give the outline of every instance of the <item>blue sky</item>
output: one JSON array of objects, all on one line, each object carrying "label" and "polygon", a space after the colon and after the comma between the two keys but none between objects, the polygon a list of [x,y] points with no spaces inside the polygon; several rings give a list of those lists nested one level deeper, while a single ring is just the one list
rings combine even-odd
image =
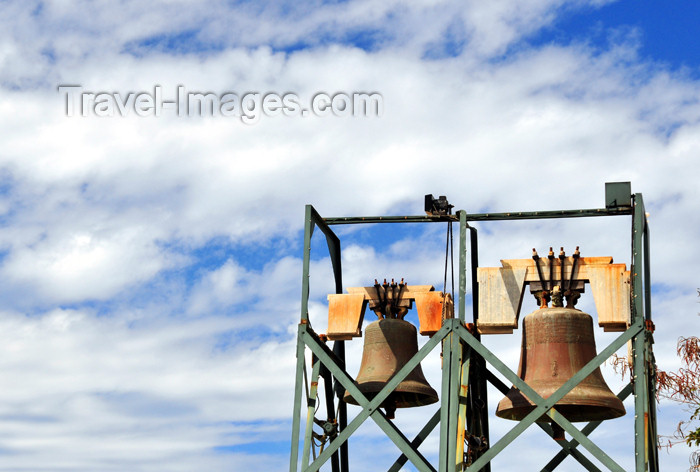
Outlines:
[{"label": "blue sky", "polygon": [[599,8],[593,7],[573,10],[563,14],[549,27],[542,30],[539,40],[560,42],[588,40],[598,43],[610,33],[612,29],[627,30],[633,33],[639,42],[638,51],[640,55],[673,69],[687,68],[687,72],[697,78],[697,65],[700,60],[700,51],[695,40],[695,23],[700,13],[700,6],[693,2],[673,1],[668,2],[656,1],[649,1],[642,3],[621,1],[610,3]]},{"label": "blue sky", "polygon": [[[0,379],[0,469],[20,471],[196,471],[286,469],[289,455],[296,324],[299,316],[304,204],[312,203],[323,216],[422,214],[424,194],[447,195],[456,208],[474,212],[603,207],[605,181],[631,181],[633,192],[643,192],[651,226],[657,361],[662,368],[677,368],[674,350],[677,336],[700,333],[693,248],[700,226],[697,209],[700,144],[700,49],[695,38],[700,7],[689,1],[576,0],[387,2],[360,0],[342,2],[80,2],[6,1],[0,9],[0,238]],[[60,85],[80,85],[85,92],[124,98],[161,87],[166,101],[182,86],[187,92],[295,95],[306,109],[316,94],[380,93],[383,99],[382,116],[260,116],[249,125],[239,117],[184,117],[164,108],[161,115],[139,117],[131,104],[128,116],[97,116],[66,116]],[[445,233],[438,225],[337,228],[343,242],[345,286],[363,286],[378,278],[404,278],[411,283],[442,285]],[[479,224],[481,264],[489,266],[554,246],[629,263],[629,220],[608,219]],[[334,291],[323,240],[314,236],[311,314],[313,325],[324,330],[327,293]],[[357,467],[380,463],[395,452],[370,425],[357,436]],[[597,433],[621,462],[628,465],[624,420]],[[520,446],[536,444],[527,463],[538,470],[554,451],[533,432]],[[517,365],[516,335],[489,337],[489,345]],[[671,404],[661,404],[659,430],[670,434],[685,413]],[[663,470],[683,470],[689,451],[681,445],[661,455]],[[432,385],[439,385],[438,358],[422,363]],[[420,408],[398,419],[409,429],[419,424]],[[350,372],[359,365],[360,342],[349,346]],[[503,434],[508,422],[494,422],[494,435]],[[595,316],[592,302],[584,297],[581,305]],[[614,388],[619,382],[610,371],[605,376]],[[498,467],[508,470],[514,465],[505,457]],[[567,461],[560,470],[578,470]]]}]

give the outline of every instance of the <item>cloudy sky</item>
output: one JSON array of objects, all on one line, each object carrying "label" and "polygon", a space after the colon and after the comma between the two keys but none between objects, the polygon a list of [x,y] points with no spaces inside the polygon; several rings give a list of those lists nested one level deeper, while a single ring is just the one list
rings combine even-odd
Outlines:
[{"label": "cloudy sky", "polygon": [[[323,216],[422,214],[423,194],[447,195],[456,208],[471,212],[595,208],[604,206],[604,182],[631,181],[633,193],[642,192],[650,217],[656,354],[661,369],[679,366],[673,350],[678,336],[700,334],[696,243],[700,222],[697,210],[700,144],[700,53],[695,36],[700,9],[694,2],[612,0],[384,1],[135,1],[0,1],[0,408],[0,471],[224,471],[285,470],[288,462],[294,376],[295,331],[299,316],[304,204],[312,203]],[[337,228],[343,243],[346,286],[368,285],[376,278],[392,277],[443,288],[445,228],[437,225]],[[479,224],[481,265],[496,266],[500,259],[529,257],[531,248],[580,246],[583,255],[608,256],[629,264],[629,217]],[[497,462],[503,470],[539,470],[558,449],[536,431],[515,445],[515,453]],[[322,239],[314,238],[310,319],[322,332],[326,314],[325,295],[334,290]],[[370,425],[359,432],[351,462],[365,471],[392,460],[396,452]],[[623,467],[632,467],[630,414],[593,435]],[[380,94],[380,114],[342,107],[354,93]],[[518,334],[486,339],[516,368]],[[670,435],[685,413],[671,404],[661,404],[659,430]],[[661,454],[663,471],[686,468],[689,449],[679,446]],[[211,94],[214,109],[186,109],[187,93]],[[430,383],[439,386],[438,357],[423,362]],[[311,109],[313,98],[340,97],[331,108]],[[358,368],[359,340],[348,347],[350,370]],[[419,409],[402,414],[408,429],[419,426]],[[503,434],[512,423],[494,420],[494,435]],[[559,470],[581,470],[569,458]],[[622,385],[613,372],[605,373],[612,386]],[[431,457],[437,440],[430,440],[424,452]],[[595,314],[586,294],[580,305]],[[263,111],[262,96],[273,96]]]}]

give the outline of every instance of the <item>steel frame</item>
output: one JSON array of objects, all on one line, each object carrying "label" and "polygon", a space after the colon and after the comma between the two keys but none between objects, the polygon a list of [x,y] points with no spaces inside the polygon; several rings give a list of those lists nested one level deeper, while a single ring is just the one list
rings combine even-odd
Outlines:
[{"label": "steel frame", "polygon": [[[398,471],[409,459],[419,471],[453,472],[462,470],[465,425],[471,426],[471,432],[488,437],[488,403],[486,393],[487,380],[503,392],[509,388],[488,369],[488,364],[529,397],[538,406],[494,444],[484,451],[465,470],[490,472],[490,461],[531,425],[536,424],[553,437],[552,427],[547,423],[534,423],[545,413],[573,438],[569,441],[556,441],[563,448],[540,470],[553,471],[569,454],[588,471],[601,471],[577,447],[582,447],[610,471],[626,472],[587,436],[601,423],[592,421],[580,430],[559,414],[552,406],[615,352],[631,340],[633,359],[631,382],[617,395],[622,399],[634,394],[634,432],[635,472],[658,472],[654,362],[652,350],[651,295],[649,258],[649,235],[642,194],[632,194],[632,206],[576,210],[475,214],[458,211],[456,215],[322,218],[311,205],[306,205],[305,220],[301,313],[297,337],[297,357],[290,464],[290,472],[315,472],[330,459],[333,472],[349,472],[348,439],[366,419],[372,418],[401,451],[401,455],[390,468],[390,472]],[[543,399],[497,357],[481,343],[478,333],[469,331],[466,322],[467,232],[470,237],[473,323],[478,320],[478,287],[476,275],[478,264],[477,230],[467,222],[482,221],[632,215],[631,265],[631,325],[549,398]],[[332,225],[344,224],[450,222],[459,223],[459,265],[458,308],[455,318],[445,320],[442,327],[372,400],[367,399],[353,383],[353,378],[345,371],[344,341],[335,341],[333,349],[312,329],[308,314],[311,239],[315,226],[324,233],[329,249],[337,293],[342,293],[342,280],[340,240],[331,229]],[[413,440],[409,440],[379,407],[388,394],[438,345],[442,346],[443,360],[440,408],[429,418],[424,427]],[[326,400],[329,409],[338,408],[338,434],[315,460],[309,461],[315,403],[315,393],[321,365],[329,372],[336,384],[335,398]],[[311,394],[306,398],[307,414],[301,464],[299,460],[299,449],[307,349],[311,351],[314,362],[311,381]],[[418,450],[419,445],[440,424],[439,462],[437,470]],[[349,391],[363,409],[349,424],[346,407],[341,398],[344,389]]]}]

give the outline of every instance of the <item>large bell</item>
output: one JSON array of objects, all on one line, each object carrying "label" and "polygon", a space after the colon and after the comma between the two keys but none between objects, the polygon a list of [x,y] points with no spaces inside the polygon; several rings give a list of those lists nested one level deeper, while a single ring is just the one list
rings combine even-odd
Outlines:
[{"label": "large bell", "polygon": [[[364,349],[359,372],[356,378],[356,384],[361,392],[371,400],[387,383],[418,351],[417,342],[417,331],[414,325],[401,319],[382,319],[369,324],[364,331]],[[387,398],[380,406],[386,409],[389,417],[393,417],[393,411],[397,408],[413,407],[431,404],[439,401],[436,391],[427,383],[419,363]],[[357,405],[358,403],[347,391],[344,396],[345,402]]]},{"label": "large bell", "polygon": [[[523,323],[523,333],[521,353],[518,375],[543,398],[547,398],[596,356],[592,317],[576,308],[553,307],[540,309],[526,316]],[[603,420],[619,417],[626,413],[621,400],[614,395],[605,382],[599,368],[593,372],[555,404],[555,409],[571,422]],[[496,412],[497,416],[513,420],[521,420],[536,407],[514,386],[499,403]],[[539,421],[549,421],[549,417],[545,415]]]}]

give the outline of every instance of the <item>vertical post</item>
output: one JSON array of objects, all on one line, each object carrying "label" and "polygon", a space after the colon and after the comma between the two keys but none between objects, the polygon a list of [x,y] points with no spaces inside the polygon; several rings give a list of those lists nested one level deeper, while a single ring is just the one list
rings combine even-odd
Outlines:
[{"label": "vertical post", "polygon": [[[658,472],[659,468],[658,459],[656,406],[656,374],[652,367],[655,363],[652,350],[653,338],[653,332],[645,328],[644,337],[646,395],[645,414],[647,441],[647,466],[649,471]],[[650,259],[650,240],[649,230],[642,194],[637,194],[639,199],[640,211],[643,215],[640,223],[642,227],[643,259],[644,308],[644,318],[650,325],[652,320],[651,307],[651,282]]]},{"label": "vertical post", "polygon": [[313,207],[310,205],[306,205],[305,210],[304,239],[303,267],[302,282],[301,311],[301,322],[304,323],[308,322],[308,309],[309,287],[310,258],[311,246],[311,242],[314,226],[312,218]]},{"label": "vertical post", "polygon": [[[648,407],[649,399],[647,393],[648,384],[646,373],[647,358],[646,353],[646,331],[643,330],[633,338],[633,377],[635,405],[635,472],[647,472],[647,451],[648,443],[646,423],[648,419]],[[631,266],[632,278],[631,310],[632,324],[635,324],[644,318],[645,314],[644,307],[644,281],[642,276],[645,262],[642,256],[643,247],[642,243],[645,224],[644,206],[641,194],[635,194],[633,199],[632,262]]]},{"label": "vertical post", "polygon": [[290,472],[297,472],[298,459],[299,439],[301,416],[301,403],[303,391],[303,372],[305,360],[305,345],[303,339],[303,332],[306,328],[306,324],[299,324],[298,329],[296,358],[297,362],[293,409],[293,421],[290,460]]},{"label": "vertical post", "polygon": [[[463,358],[462,344],[459,336],[453,331],[449,334],[452,363],[451,361],[449,376],[450,376],[450,388],[448,392],[442,394],[449,397],[449,417],[447,443],[448,468],[445,472],[455,472],[457,466],[455,460],[457,447],[458,427],[460,385],[461,385],[460,377]],[[461,321],[454,319],[451,320],[453,328]]]},{"label": "vertical post", "polygon": [[[475,374],[470,376],[471,389],[470,396],[477,399],[472,410],[472,415],[477,417],[472,420],[479,426],[475,428],[475,432],[486,439],[487,444],[490,444],[488,409],[488,399],[486,373],[486,363],[481,355],[474,353],[471,372]],[[476,328],[478,323],[479,315],[479,288],[477,271],[478,269],[478,233],[476,228],[470,226],[471,275],[472,287],[472,310],[473,322]],[[490,462],[483,467],[483,472],[491,472]],[[481,337],[477,329],[474,333],[474,336],[480,343]]]},{"label": "vertical post", "polygon": [[305,360],[305,345],[303,339],[303,332],[305,331],[308,321],[308,312],[309,280],[311,240],[314,225],[312,219],[313,206],[307,204],[305,208],[303,265],[300,323],[298,327],[296,361],[297,359],[295,388],[294,392],[292,437],[290,459],[290,472],[296,472],[298,463],[299,435],[301,419],[301,404],[303,385],[303,372]]},{"label": "vertical post", "polygon": [[462,210],[458,211],[460,223],[459,257],[459,300],[458,307],[459,321],[464,322],[465,321],[466,293],[466,234],[467,229],[466,212]]},{"label": "vertical post", "polygon": [[[466,372],[467,379],[462,378],[463,370],[463,352],[462,344],[458,335],[452,331],[447,337],[443,345],[443,373],[441,419],[440,472],[453,472],[461,468],[462,457],[457,457],[457,451],[463,449],[458,446],[459,438],[463,438],[463,433],[466,421],[466,406],[462,423],[460,400],[462,385],[468,384],[468,366]],[[467,230],[466,212],[461,209],[458,213],[460,222],[459,241],[459,262],[458,315],[457,319],[447,320],[453,329],[458,324],[464,323],[465,319],[466,303],[466,237]]]},{"label": "vertical post", "polygon": [[457,319],[448,319],[443,322],[449,325],[450,330],[442,342],[443,359],[442,374],[440,433],[439,472],[455,472],[455,462],[457,442],[457,433],[459,397],[460,371],[462,354],[461,353],[462,346],[459,336],[453,329],[461,322]]},{"label": "vertical post", "polygon": [[[643,233],[643,257],[644,279],[644,299],[645,319],[651,321],[652,317],[651,312],[651,289],[650,266],[650,252],[649,229],[646,219],[646,213],[644,212]],[[643,201],[642,203],[641,202],[643,212],[644,210]],[[640,193],[639,194],[640,202],[642,198]]]},{"label": "vertical post", "polygon": [[[479,316],[479,290],[477,270],[478,268],[478,234],[477,229],[473,227],[469,227],[470,233],[471,266],[472,297],[472,309],[473,323],[477,323]],[[477,335],[477,339],[480,339],[480,335]]]},{"label": "vertical post", "polygon": [[[438,472],[448,472],[448,467],[454,456],[449,454],[449,436],[451,393],[451,368],[453,360],[452,357],[453,352],[452,347],[452,341],[455,335],[451,330],[442,341],[442,370],[441,405],[439,457]],[[443,323],[451,323],[453,320],[447,319]]]},{"label": "vertical post", "polygon": [[449,323],[451,328],[450,332],[443,341],[442,346],[443,357],[442,373],[440,433],[439,472],[454,472],[454,463],[456,452],[459,391],[457,387],[459,380],[461,356],[461,344],[457,335],[452,331],[456,323],[463,322],[465,318],[466,274],[466,213],[461,209],[458,213],[460,222],[459,259],[458,319],[447,319],[442,323]]},{"label": "vertical post", "polygon": [[[652,472],[658,472],[659,468],[658,458],[657,435],[656,394],[656,371],[648,372],[648,389],[647,387],[649,402],[649,436],[652,443],[650,450],[650,460],[649,467]],[[644,247],[644,276],[645,298],[645,319],[651,322],[652,318],[651,311],[651,285],[650,262],[650,241],[649,228],[645,212],[645,219],[643,239]],[[647,350],[649,357],[650,365],[655,365],[652,349],[653,340],[652,333],[648,333],[645,350]]]}]

